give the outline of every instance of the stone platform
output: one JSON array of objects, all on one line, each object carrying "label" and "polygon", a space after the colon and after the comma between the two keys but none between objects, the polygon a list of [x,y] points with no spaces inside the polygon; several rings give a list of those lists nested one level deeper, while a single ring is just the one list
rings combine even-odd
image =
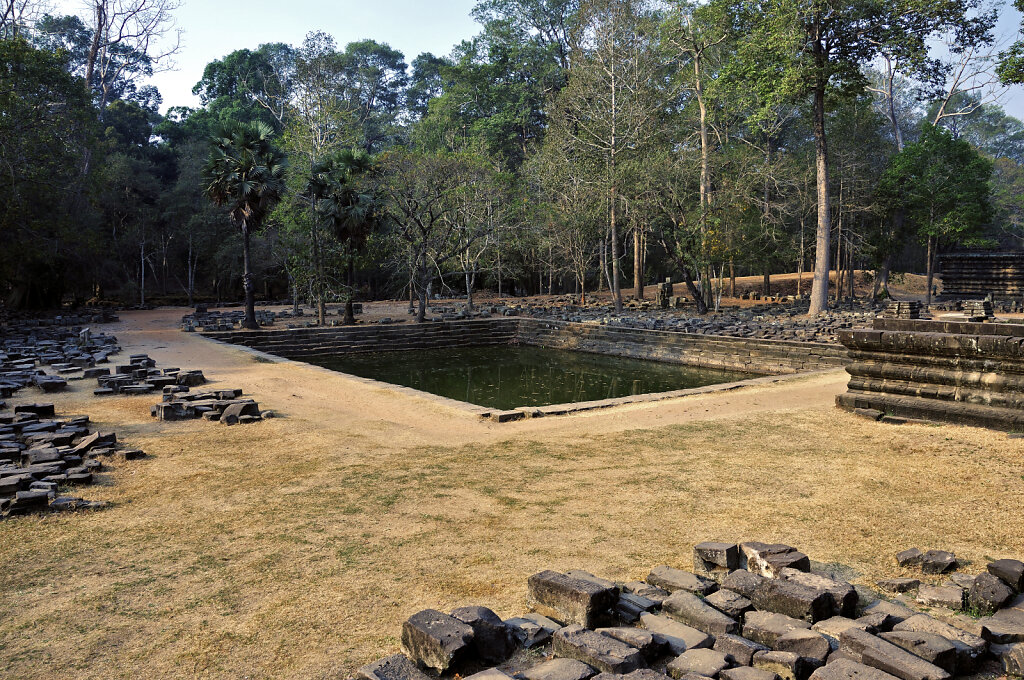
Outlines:
[{"label": "stone platform", "polygon": [[943,281],[942,298],[979,298],[990,294],[997,298],[1019,298],[1024,296],[1024,252],[969,252],[939,255],[939,268]]},{"label": "stone platform", "polygon": [[849,351],[849,391],[837,397],[837,405],[848,410],[862,409],[886,415],[985,427],[1008,431],[1024,429],[1024,325],[910,320],[877,319],[872,329],[848,329],[840,332],[840,340]]}]

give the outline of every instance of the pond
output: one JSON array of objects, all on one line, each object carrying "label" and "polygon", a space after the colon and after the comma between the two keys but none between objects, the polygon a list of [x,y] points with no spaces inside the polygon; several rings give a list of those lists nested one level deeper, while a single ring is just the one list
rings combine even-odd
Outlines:
[{"label": "pond", "polygon": [[748,379],[757,376],[740,372],[700,368],[613,356],[528,346],[495,345],[491,346],[352,354],[307,358],[309,362],[340,372],[413,388],[441,396],[490,408],[506,410],[524,406],[536,406],[596,400],[685,389]]}]

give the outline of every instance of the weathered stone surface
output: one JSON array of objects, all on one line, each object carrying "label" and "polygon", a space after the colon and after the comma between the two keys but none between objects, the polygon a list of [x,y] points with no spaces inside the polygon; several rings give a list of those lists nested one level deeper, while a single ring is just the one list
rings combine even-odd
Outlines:
[{"label": "weathered stone surface", "polygon": [[607,673],[603,673],[593,676],[593,680],[666,680],[665,673],[656,671],[646,668],[642,668],[623,675]]},{"label": "weathered stone surface", "polygon": [[469,606],[455,609],[451,615],[455,618],[469,625],[473,631],[472,647],[477,657],[487,662],[499,662],[505,660],[514,652],[516,644],[512,630],[490,609],[482,606]]},{"label": "weathered stone surface", "polygon": [[834,662],[829,663],[825,666],[818,669],[810,676],[812,680],[895,680],[895,676],[882,671],[845,658],[837,658]]},{"label": "weathered stone surface", "polygon": [[743,666],[735,668],[723,670],[720,674],[721,680],[780,680],[777,674],[768,670],[746,666]]},{"label": "weathered stone surface", "polygon": [[1024,642],[1005,646],[998,651],[997,655],[1003,666],[1005,673],[1010,676],[1020,677],[1024,676]]},{"label": "weathered stone surface", "polygon": [[868,626],[866,623],[840,616],[836,616],[816,623],[810,629],[824,636],[829,642],[833,651],[839,647],[839,638],[842,632],[850,628],[858,628],[862,630],[867,630]]},{"label": "weathered stone surface", "polygon": [[396,654],[365,665],[356,671],[355,676],[360,680],[431,680],[428,676],[419,669],[416,664],[403,654]]},{"label": "weathered stone surface", "polygon": [[612,637],[601,634],[578,625],[574,624],[556,631],[553,636],[552,651],[557,656],[579,660],[603,672],[616,673],[627,673],[646,665],[640,651]]},{"label": "weathered stone surface", "polygon": [[974,668],[978,659],[986,652],[987,644],[983,638],[945,623],[925,614],[916,614],[893,626],[895,630],[934,633],[951,641],[957,649],[957,673],[962,674]]},{"label": "weathered stone surface", "polygon": [[714,643],[714,638],[703,632],[667,617],[649,613],[645,613],[640,616],[643,627],[660,637],[666,644],[671,652],[678,655],[691,648],[711,648]]},{"label": "weathered stone surface", "polygon": [[945,585],[921,585],[918,590],[916,600],[919,603],[931,606],[941,606],[957,610],[963,608],[964,598],[964,590],[959,586],[952,584]]},{"label": "weathered stone surface", "polygon": [[752,663],[753,655],[759,651],[769,651],[768,647],[752,640],[737,635],[725,634],[716,637],[714,647],[715,650],[722,652],[730,656],[737,665],[748,666]]},{"label": "weathered stone surface", "polygon": [[717,635],[725,633],[736,633],[740,627],[735,620],[708,604],[704,600],[690,592],[683,590],[677,590],[662,604],[663,614],[711,635]]},{"label": "weathered stone surface", "polygon": [[712,649],[691,649],[683,653],[669,663],[666,670],[671,677],[678,679],[689,673],[693,673],[710,678],[716,677],[719,673],[730,665],[726,654]]},{"label": "weathered stone surface", "polygon": [[618,591],[618,587],[614,581],[613,581],[596,576],[592,573],[581,570],[570,570],[564,573],[569,577],[589,581],[600,587]]},{"label": "weathered stone surface", "polygon": [[807,680],[816,667],[815,663],[792,652],[772,651],[755,653],[752,667],[776,673],[783,680]]},{"label": "weathered stone surface", "polygon": [[472,674],[465,678],[465,680],[509,680],[512,676],[496,668],[491,668]]},{"label": "weathered stone surface", "polygon": [[703,542],[695,545],[693,560],[695,572],[702,575],[720,582],[728,573],[739,568],[739,550],[737,545],[733,543],[713,542]]},{"label": "weathered stone surface", "polygon": [[730,617],[740,621],[745,613],[753,609],[753,605],[751,601],[738,593],[723,588],[709,595],[705,599],[706,602]]},{"label": "weathered stone surface", "polygon": [[654,633],[640,628],[623,626],[619,627],[598,628],[596,632],[606,635],[637,649],[649,660],[662,654],[666,646],[664,641],[656,637]]},{"label": "weathered stone surface", "polygon": [[798,551],[794,547],[783,544],[769,544],[758,542],[746,542],[740,544],[740,567],[767,578],[773,578],[779,575],[783,568],[791,568],[803,571],[809,571],[810,567],[809,557]]},{"label": "weathered stone surface", "polygon": [[796,629],[788,632],[776,639],[775,650],[792,652],[802,657],[815,661],[820,665],[825,662],[831,650],[831,645],[828,639],[823,635],[811,630]]},{"label": "weathered stone surface", "polygon": [[623,591],[642,597],[654,602],[659,606],[670,594],[668,591],[653,585],[640,581],[636,581],[623,584]]},{"label": "weathered stone surface", "polygon": [[943,574],[957,569],[957,562],[954,554],[950,552],[938,550],[929,550],[922,555],[921,564],[921,568],[924,573],[929,574]]},{"label": "weathered stone surface", "polygon": [[599,672],[585,663],[574,659],[564,658],[557,658],[539,664],[521,672],[520,675],[527,680],[587,680]]},{"label": "weathered stone surface", "polygon": [[837,614],[848,617],[855,614],[859,601],[859,597],[853,585],[818,574],[805,572],[785,567],[780,574],[781,578],[821,591],[830,593],[838,609]]},{"label": "weathered stone surface", "polygon": [[992,616],[981,618],[978,622],[981,626],[980,634],[984,639],[997,644],[1010,644],[1024,641],[1024,610],[1009,608],[998,611]]},{"label": "weathered stone surface", "polygon": [[892,631],[879,634],[879,637],[943,669],[951,674],[955,672],[956,664],[956,647],[948,640],[936,634],[930,633],[907,631]]},{"label": "weathered stone surface", "polygon": [[592,628],[606,621],[609,611],[615,602],[616,595],[614,590],[597,584],[591,581],[567,576],[554,571],[546,570],[530,576],[528,580],[529,598],[532,606],[541,614],[558,618],[568,623],[575,623],[588,628]]},{"label": "weathered stone surface", "polygon": [[911,548],[900,552],[896,555],[896,559],[898,566],[903,567],[919,566],[921,564],[924,553],[918,548]]},{"label": "weathered stone surface", "polygon": [[718,588],[717,584],[711,580],[689,572],[663,565],[653,568],[646,580],[649,583],[672,593],[678,590],[682,590],[701,595],[707,595]]},{"label": "weathered stone surface", "polygon": [[722,588],[736,592],[749,599],[760,586],[764,580],[764,577],[746,570],[742,569],[731,573],[722,580]]},{"label": "weathered stone surface", "polygon": [[1024,590],[1024,562],[1014,559],[1000,559],[989,563],[987,566],[988,573],[997,577],[1016,591],[1019,592]]},{"label": "weathered stone surface", "polygon": [[948,575],[948,581],[962,588],[967,592],[974,584],[976,577],[975,575],[966,574],[957,572],[955,572]]},{"label": "weathered stone surface", "polygon": [[905,680],[946,680],[951,676],[948,672],[908,652],[904,649],[864,631],[853,629],[849,629],[841,634],[840,639],[841,649],[846,653],[859,658],[860,662]]},{"label": "weathered stone surface", "polygon": [[742,631],[744,637],[773,649],[777,639],[791,630],[804,629],[810,629],[811,625],[806,621],[781,614],[761,611],[753,611],[746,614]]},{"label": "weathered stone surface", "polygon": [[547,642],[555,631],[562,627],[560,624],[540,614],[533,613],[508,619],[504,622],[510,629],[514,637],[521,646],[527,649]]},{"label": "weathered stone surface", "polygon": [[628,592],[620,592],[614,608],[616,615],[623,621],[629,623],[633,623],[638,620],[641,613],[652,611],[658,607],[660,603],[645,597]]},{"label": "weathered stone surface", "polygon": [[1004,606],[1013,598],[1014,590],[1001,578],[991,573],[984,573],[977,576],[967,595],[967,604],[974,611],[981,614],[991,614]]},{"label": "weathered stone surface", "polygon": [[911,591],[917,589],[921,584],[920,579],[910,578],[895,578],[891,579],[884,579],[876,581],[878,587],[889,592],[896,593],[901,593]]},{"label": "weathered stone surface", "polygon": [[473,635],[473,629],[467,624],[453,617],[433,609],[427,609],[414,614],[402,626],[402,646],[405,653],[419,664],[441,672],[459,663],[468,656]]},{"label": "weathered stone surface", "polygon": [[753,593],[750,598],[756,608],[760,610],[780,613],[813,623],[834,616],[836,612],[836,605],[831,593],[806,586],[795,582],[773,578],[765,580]]}]

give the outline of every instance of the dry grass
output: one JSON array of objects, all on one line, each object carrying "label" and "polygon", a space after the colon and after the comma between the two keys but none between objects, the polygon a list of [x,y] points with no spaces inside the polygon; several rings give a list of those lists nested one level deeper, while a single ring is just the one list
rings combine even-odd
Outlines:
[{"label": "dry grass", "polygon": [[894,573],[892,553],[912,545],[953,549],[977,572],[985,558],[1024,555],[1024,461],[1020,440],[969,428],[877,425],[837,411],[813,395],[841,389],[841,376],[593,414],[497,426],[478,423],[430,404],[288,364],[254,364],[235,351],[194,340],[163,341],[167,352],[197,353],[207,372],[230,377],[222,383],[252,385],[262,403],[284,409],[289,417],[233,429],[203,422],[154,424],[147,415],[150,399],[86,400],[73,393],[66,407],[85,409],[153,457],[121,466],[87,496],[114,501],[107,512],[0,521],[0,644],[5,678],[342,677],[374,658],[397,651],[401,620],[421,608],[484,604],[507,616],[525,611],[525,578],[541,568],[582,568],[610,578],[642,577],[656,563],[689,566],[692,544],[704,539],[790,541],[819,561],[847,563],[869,580]]}]

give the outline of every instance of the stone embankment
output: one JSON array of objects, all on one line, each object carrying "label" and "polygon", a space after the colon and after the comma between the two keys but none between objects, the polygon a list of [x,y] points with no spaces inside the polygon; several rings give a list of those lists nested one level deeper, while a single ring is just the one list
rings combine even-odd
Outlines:
[{"label": "stone embankment", "polygon": [[363,666],[355,675],[361,680],[424,680],[439,675],[481,680],[615,680],[616,676],[631,680],[762,680],[942,680],[979,674],[1023,674],[1024,658],[1024,562],[1008,558],[989,563],[985,572],[975,576],[956,573],[956,556],[942,550],[906,550],[896,558],[904,570],[917,576],[877,581],[877,588],[888,596],[879,599],[875,590],[847,582],[833,570],[815,570],[807,555],[785,544],[748,543],[702,543],[694,547],[694,572],[664,566],[654,567],[644,581],[618,583],[581,571],[541,571],[527,579],[530,613],[504,620],[484,606],[461,607],[447,613],[428,608],[413,615],[401,627],[402,652]]}]

